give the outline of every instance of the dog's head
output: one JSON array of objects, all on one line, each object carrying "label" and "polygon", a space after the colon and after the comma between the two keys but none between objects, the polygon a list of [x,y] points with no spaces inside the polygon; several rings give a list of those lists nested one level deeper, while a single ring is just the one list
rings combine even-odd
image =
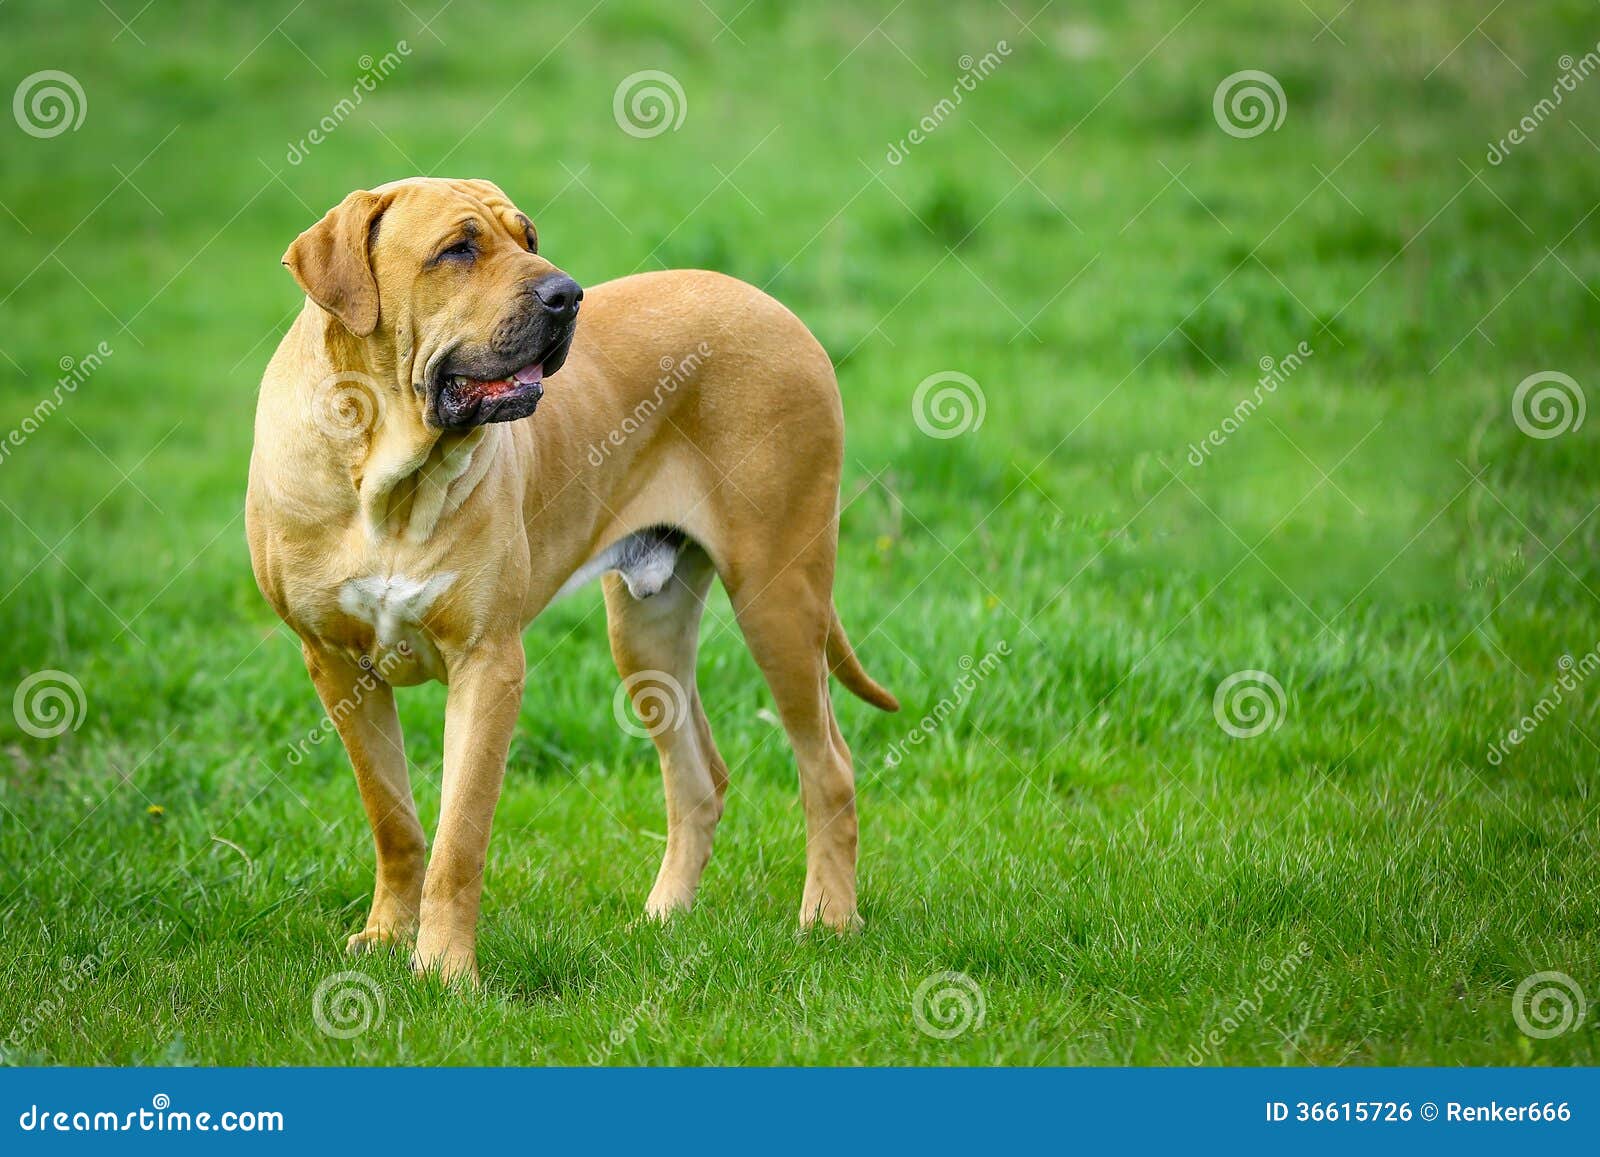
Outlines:
[{"label": "dog's head", "polygon": [[427,425],[452,430],[517,419],[533,413],[543,392],[542,379],[560,369],[572,341],[583,291],[573,279],[539,256],[536,229],[497,186],[488,181],[418,178],[352,193],[291,245],[282,260],[309,297],[365,345],[369,367],[391,370],[410,386]]}]

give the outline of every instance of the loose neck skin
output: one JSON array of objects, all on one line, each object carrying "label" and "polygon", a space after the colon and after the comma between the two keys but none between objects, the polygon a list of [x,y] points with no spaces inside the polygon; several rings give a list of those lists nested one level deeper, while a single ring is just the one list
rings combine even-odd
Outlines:
[{"label": "loose neck skin", "polygon": [[405,340],[398,334],[393,342],[355,337],[336,319],[308,301],[283,347],[294,351],[285,363],[301,367],[291,380],[269,370],[262,406],[275,414],[271,422],[258,421],[257,438],[291,468],[275,474],[302,493],[296,497],[320,499],[321,509],[304,509],[306,503],[292,502],[311,521],[357,516],[368,538],[426,541],[443,515],[460,506],[488,470],[501,441],[495,426],[450,433],[429,426],[424,419],[424,396],[411,383],[421,372],[409,348],[396,358],[392,351]]}]

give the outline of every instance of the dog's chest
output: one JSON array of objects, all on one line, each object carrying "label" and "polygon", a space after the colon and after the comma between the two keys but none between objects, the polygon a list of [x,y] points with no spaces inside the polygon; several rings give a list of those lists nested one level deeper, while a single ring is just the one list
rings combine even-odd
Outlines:
[{"label": "dog's chest", "polygon": [[375,575],[347,580],[339,590],[339,607],[347,614],[360,620],[373,628],[377,645],[392,647],[421,629],[424,614],[455,579],[454,573],[442,573],[422,580],[402,575]]},{"label": "dog's chest", "polygon": [[445,665],[427,625],[429,613],[456,582],[457,576],[451,571],[419,577],[387,570],[344,580],[336,589],[337,610],[358,629],[337,632],[348,641],[344,647],[354,661],[377,672],[388,683],[403,685],[444,678]]}]

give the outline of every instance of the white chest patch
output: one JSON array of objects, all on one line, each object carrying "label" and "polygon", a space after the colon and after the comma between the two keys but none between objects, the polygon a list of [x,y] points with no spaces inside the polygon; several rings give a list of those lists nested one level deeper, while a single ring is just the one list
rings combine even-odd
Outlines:
[{"label": "white chest patch", "polygon": [[456,577],[452,571],[435,575],[425,580],[415,580],[402,575],[377,576],[348,580],[339,591],[339,605],[346,614],[365,621],[374,628],[378,644],[385,647],[394,646],[420,624],[424,614]]}]

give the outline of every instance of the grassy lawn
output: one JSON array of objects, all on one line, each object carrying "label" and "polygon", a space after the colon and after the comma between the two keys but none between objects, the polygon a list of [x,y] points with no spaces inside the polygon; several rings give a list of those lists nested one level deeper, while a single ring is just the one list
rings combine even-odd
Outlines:
[{"label": "grassy lawn", "polygon": [[[1552,1037],[1520,1031],[1513,996],[1526,977],[1553,971],[1600,999],[1600,718],[1596,417],[1549,438],[1522,432],[1513,396],[1530,374],[1562,372],[1600,404],[1600,78],[1580,79],[1548,115],[1533,109],[1600,38],[1588,0],[1518,6],[1436,3],[1302,6],[1246,3],[881,5],[443,3],[232,6],[110,0],[67,21],[49,0],[11,0],[0,12],[4,93],[46,67],[72,74],[87,105],[81,126],[47,137],[0,118],[0,440],[0,544],[0,698],[68,676],[83,692],[64,733],[0,710],[0,1057],[17,1064],[1185,1064],[1597,1064],[1599,1009]],[[544,252],[586,285],[654,266],[713,267],[762,285],[808,321],[837,363],[849,429],[837,603],[865,663],[907,706],[887,717],[836,691],[862,792],[863,935],[801,937],[802,822],[792,758],[720,592],[704,630],[701,691],[732,776],[729,805],[696,910],[662,929],[640,919],[665,836],[654,749],[618,728],[599,590],[557,605],[525,634],[531,675],[488,863],[476,994],[413,981],[400,958],[343,956],[370,898],[373,850],[350,772],[337,743],[304,744],[322,715],[292,639],[254,589],[241,520],[257,379],[302,298],[277,260],[291,238],[350,190],[415,172],[494,178],[536,220]],[[438,817],[443,688],[403,692],[402,717],[425,827]],[[1253,136],[1223,131],[1212,102],[1224,76],[1266,71],[1282,89],[1283,124]],[[671,74],[683,123],[651,137],[622,131],[613,106],[622,79],[647,68]],[[949,371],[983,414],[916,408],[919,383]],[[1494,165],[1485,154],[1526,116],[1536,125]]]}]

